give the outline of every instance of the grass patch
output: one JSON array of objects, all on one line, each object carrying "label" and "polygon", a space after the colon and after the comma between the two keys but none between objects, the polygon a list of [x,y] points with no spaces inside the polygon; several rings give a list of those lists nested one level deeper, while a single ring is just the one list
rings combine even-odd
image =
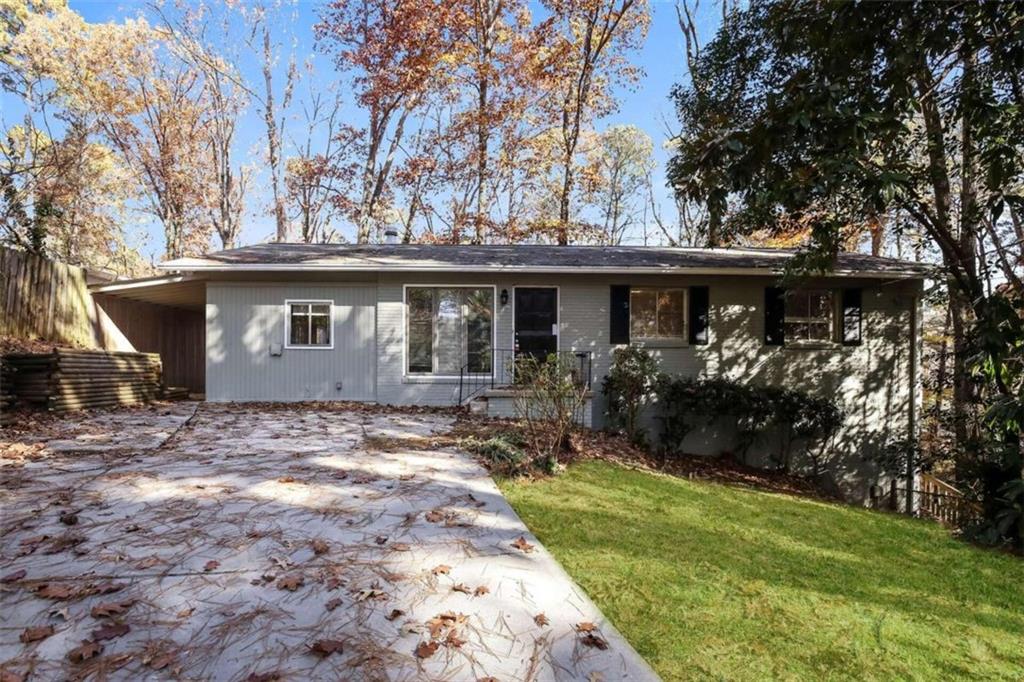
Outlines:
[{"label": "grass patch", "polygon": [[937,524],[808,499],[662,476],[596,460],[573,465],[562,476],[534,481],[500,480],[502,491],[527,524],[626,637],[665,679],[894,679],[990,678],[1019,680],[1024,672],[1024,560],[982,550],[954,540]]}]

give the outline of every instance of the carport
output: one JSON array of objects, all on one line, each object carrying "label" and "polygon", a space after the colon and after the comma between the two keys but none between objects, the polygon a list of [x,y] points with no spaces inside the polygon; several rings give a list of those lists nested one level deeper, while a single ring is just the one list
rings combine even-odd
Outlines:
[{"label": "carport", "polygon": [[120,345],[129,345],[137,351],[160,353],[165,385],[187,387],[190,393],[205,394],[205,319],[206,285],[204,279],[185,275],[172,275],[92,284],[89,288],[95,302],[108,317],[122,337]]}]

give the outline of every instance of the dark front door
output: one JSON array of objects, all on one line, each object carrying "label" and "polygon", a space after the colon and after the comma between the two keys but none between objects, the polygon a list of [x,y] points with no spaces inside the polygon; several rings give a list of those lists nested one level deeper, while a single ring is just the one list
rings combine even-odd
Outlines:
[{"label": "dark front door", "polygon": [[552,287],[519,287],[514,289],[514,317],[515,351],[526,353],[542,358],[557,351],[557,327],[558,321],[557,298],[557,289]]}]

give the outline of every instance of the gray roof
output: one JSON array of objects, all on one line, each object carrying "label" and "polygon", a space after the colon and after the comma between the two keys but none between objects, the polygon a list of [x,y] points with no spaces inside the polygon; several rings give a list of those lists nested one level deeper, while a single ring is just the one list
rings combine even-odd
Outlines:
[{"label": "gray roof", "polygon": [[[334,270],[487,271],[552,272],[571,271],[602,272],[732,272],[743,274],[778,273],[797,252],[793,250],[744,248],[730,249],[707,249],[627,246],[481,245],[423,245],[419,244],[367,245],[266,243],[217,252],[196,258],[183,258],[162,263],[162,269],[188,271],[250,270]],[[834,268],[835,274],[854,276],[922,277],[929,271],[926,265],[856,253],[841,253]]]}]

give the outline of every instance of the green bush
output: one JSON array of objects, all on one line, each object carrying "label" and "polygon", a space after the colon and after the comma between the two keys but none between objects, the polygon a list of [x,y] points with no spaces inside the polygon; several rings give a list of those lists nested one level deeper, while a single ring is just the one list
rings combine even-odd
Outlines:
[{"label": "green bush", "polygon": [[832,400],[811,396],[803,392],[784,388],[751,386],[725,378],[685,378],[663,377],[654,385],[663,425],[661,445],[665,453],[669,454],[681,451],[683,442],[687,435],[700,425],[709,425],[721,416],[736,419],[736,441],[740,456],[744,457],[751,446],[774,429],[778,431],[781,441],[775,464],[787,472],[791,466],[791,453],[795,442],[803,441],[810,445],[820,445],[819,450],[809,446],[808,451],[816,475],[820,473],[824,455],[824,445],[838,430],[844,419],[842,408]]},{"label": "green bush", "polygon": [[648,351],[631,345],[613,350],[613,361],[609,373],[603,380],[602,390],[608,399],[608,409],[607,414],[611,428],[624,431],[631,442],[637,445],[643,445],[644,438],[638,424],[641,408],[650,400],[654,393],[653,389],[659,378],[657,362]]}]

